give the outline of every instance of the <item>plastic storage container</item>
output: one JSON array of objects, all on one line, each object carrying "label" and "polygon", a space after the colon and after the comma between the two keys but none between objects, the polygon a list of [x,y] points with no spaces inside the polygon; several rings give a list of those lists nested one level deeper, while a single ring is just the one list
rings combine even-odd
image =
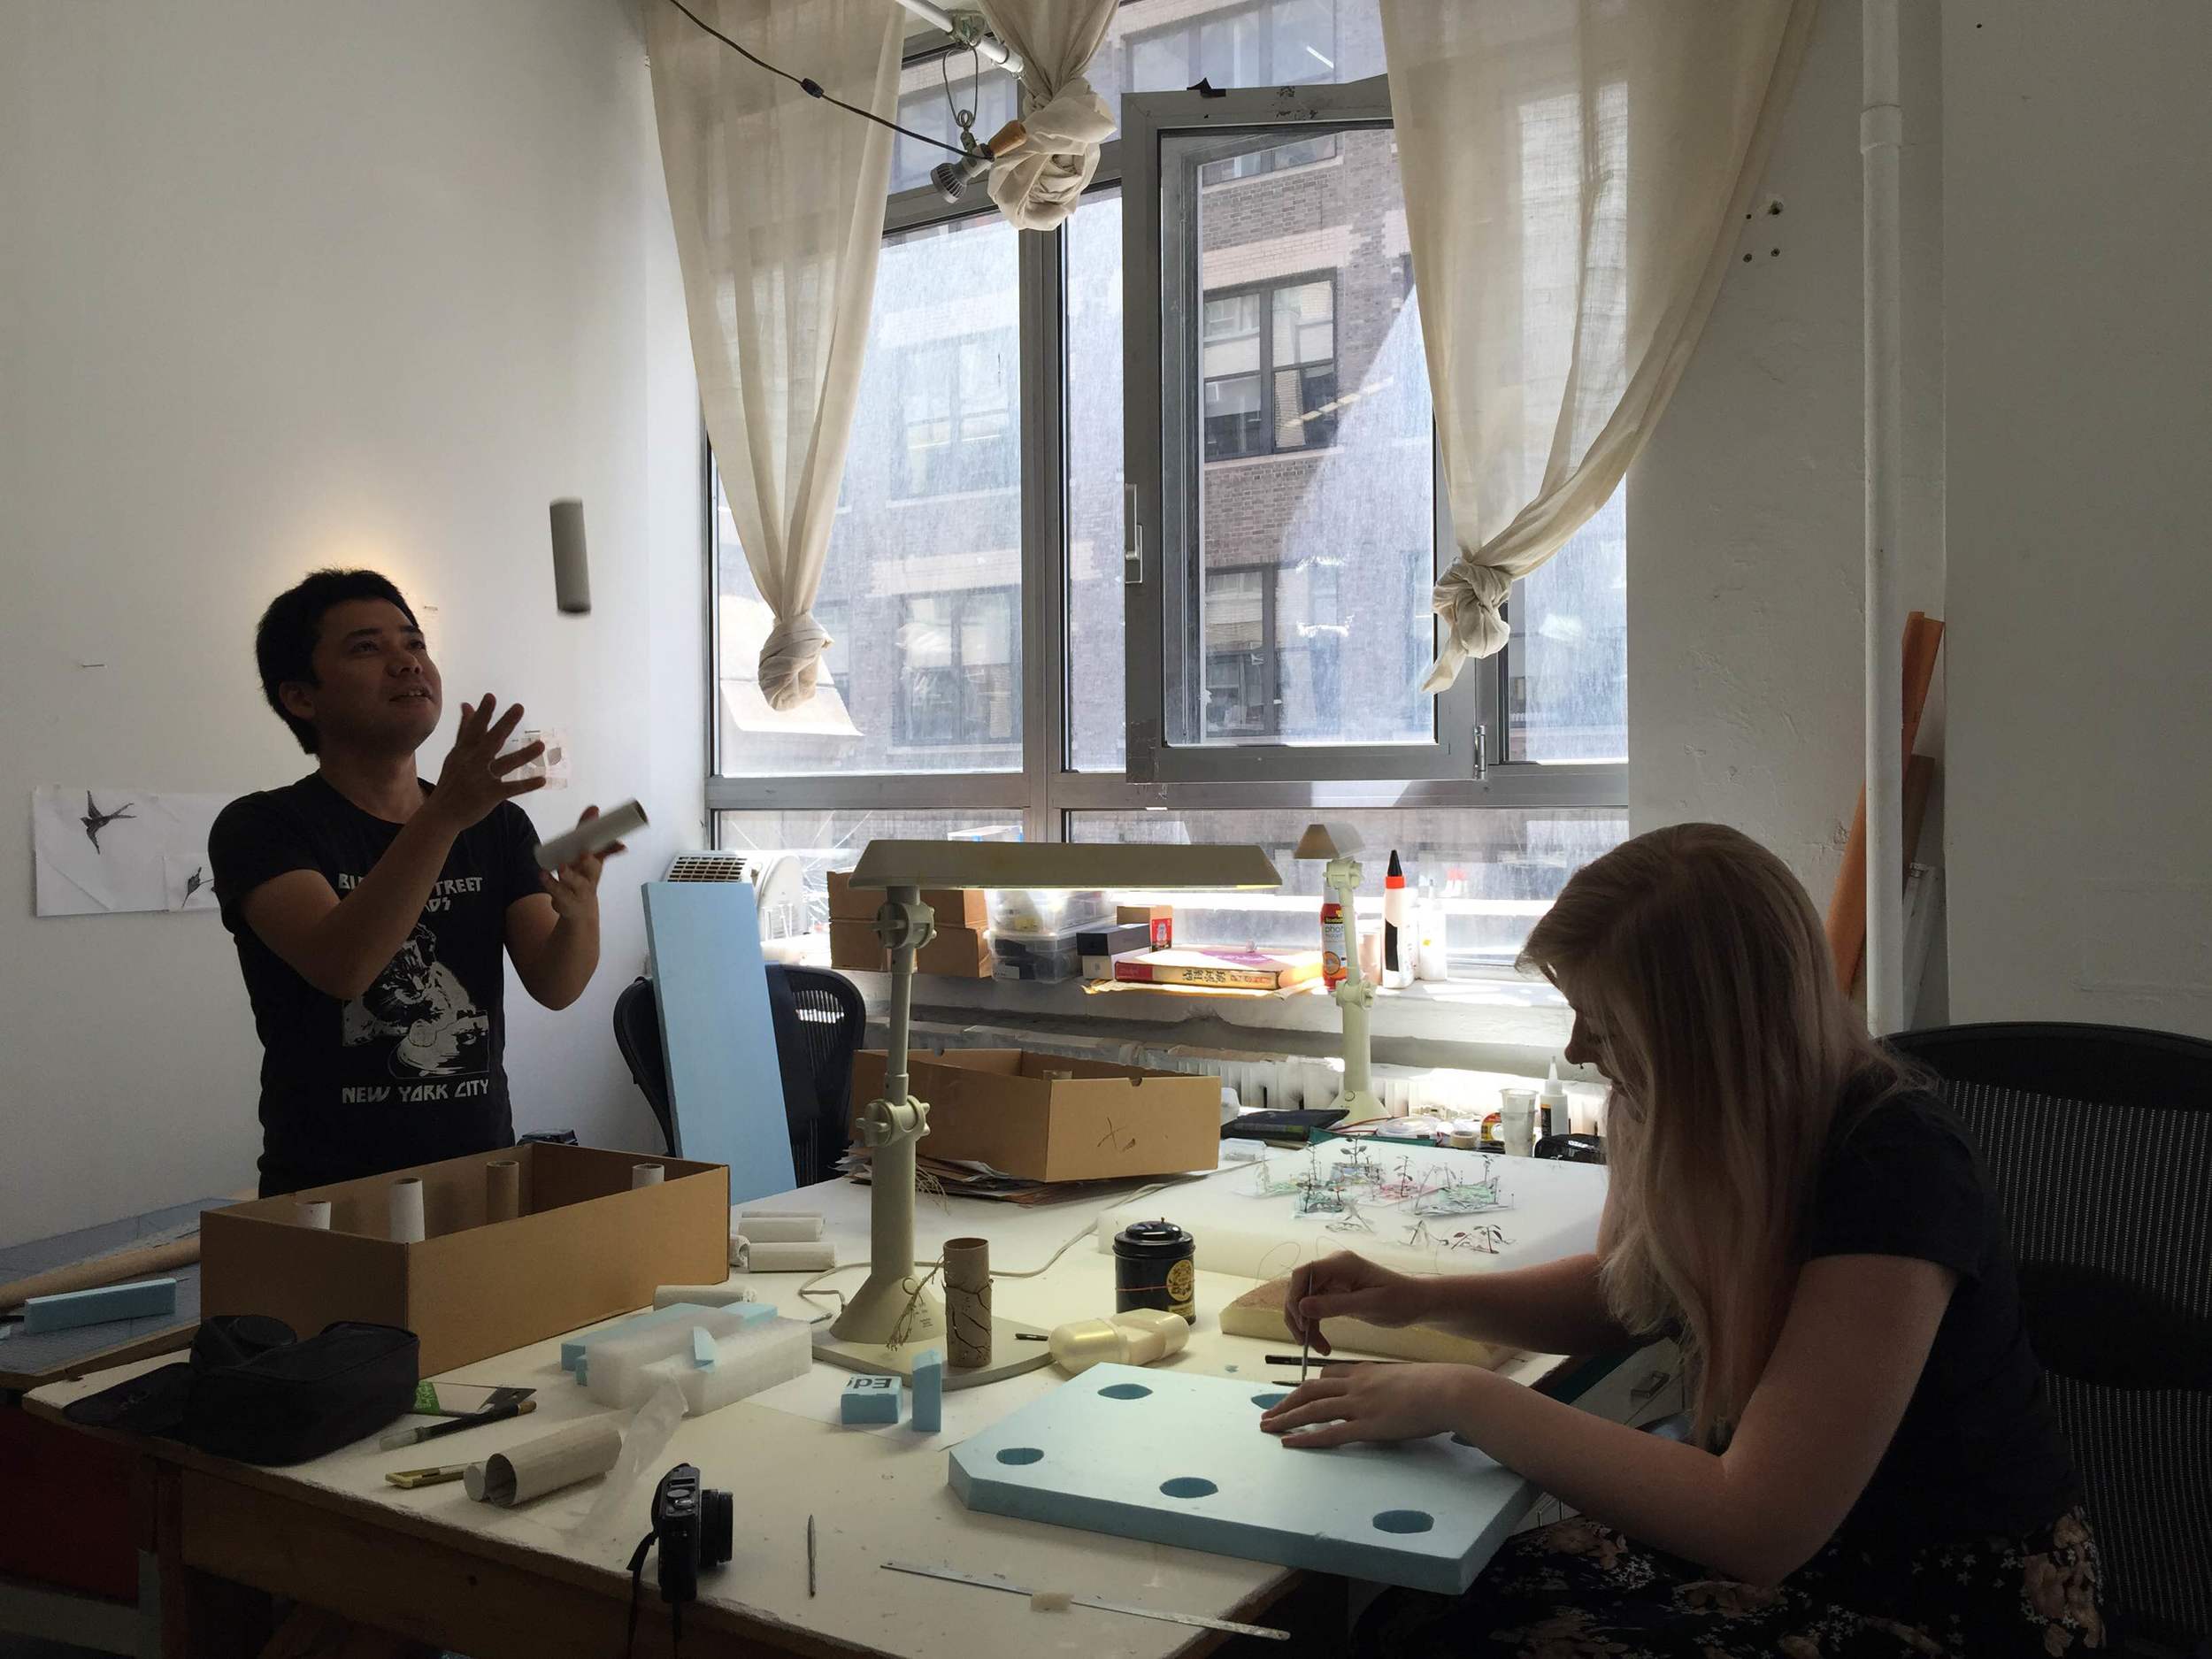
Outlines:
[{"label": "plastic storage container", "polygon": [[1081,977],[1080,934],[1096,929],[1094,920],[1044,933],[995,933],[991,939],[994,959],[993,977],[999,979],[1057,983]]},{"label": "plastic storage container", "polygon": [[988,895],[989,928],[995,936],[1048,937],[1112,922],[1115,911],[1108,894],[1102,890],[992,890]]}]

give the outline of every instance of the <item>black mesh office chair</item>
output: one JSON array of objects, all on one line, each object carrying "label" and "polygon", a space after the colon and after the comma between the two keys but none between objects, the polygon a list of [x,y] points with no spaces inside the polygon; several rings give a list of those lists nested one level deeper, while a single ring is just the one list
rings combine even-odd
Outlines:
[{"label": "black mesh office chair", "polygon": [[[865,1032],[865,1007],[858,990],[843,976],[827,970],[769,964],[766,974],[796,1185],[806,1185],[830,1177],[845,1149],[853,1059]],[[618,1046],[673,1153],[674,1141],[666,1066],[652,981],[641,977],[618,995],[612,1018]]]},{"label": "black mesh office chair", "polygon": [[1940,1094],[1977,1137],[2016,1240],[2029,1336],[2050,1378],[2051,1394],[2080,1464],[2119,1629],[2152,1652],[2212,1653],[2212,1042],[2154,1032],[2082,1025],[2017,1023],[1934,1028],[1893,1036],[1891,1048],[1937,1074]]}]

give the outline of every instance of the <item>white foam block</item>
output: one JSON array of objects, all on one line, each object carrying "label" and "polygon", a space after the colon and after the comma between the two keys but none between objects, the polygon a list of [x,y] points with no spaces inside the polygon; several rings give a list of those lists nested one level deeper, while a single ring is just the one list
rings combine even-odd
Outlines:
[{"label": "white foam block", "polygon": [[[1135,1204],[1111,1209],[1101,1217],[1096,1233],[1099,1250],[1110,1253],[1115,1234],[1135,1222],[1165,1217],[1192,1233],[1198,1270],[1263,1280],[1283,1277],[1302,1263],[1347,1249],[1402,1271],[1450,1274],[1527,1266],[1594,1251],[1608,1174],[1602,1166],[1400,1145],[1377,1145],[1364,1150],[1386,1179],[1384,1188],[1354,1188],[1348,1194],[1369,1231],[1333,1230],[1341,1215],[1298,1215],[1295,1194],[1257,1196],[1260,1170],[1277,1184],[1299,1180],[1361,1153],[1357,1144],[1341,1140],[1309,1151],[1273,1155],[1261,1164],[1242,1164],[1196,1182],[1176,1185]],[[1420,1187],[1445,1179],[1472,1181],[1488,1172],[1502,1185],[1506,1207],[1467,1214],[1439,1214],[1436,1197],[1389,1196],[1402,1169]],[[1497,1254],[1464,1247],[1462,1236],[1494,1225],[1507,1240]]]},{"label": "white foam block", "polygon": [[1262,1411],[1287,1391],[1246,1381],[1110,1364],[1097,1366],[950,1451],[949,1484],[972,1509],[1449,1594],[1463,1592],[1534,1501],[1535,1487],[1478,1451],[1444,1437],[1402,1444],[1299,1451],[1258,1428]]},{"label": "white foam block", "polygon": [[676,1319],[638,1328],[626,1334],[593,1344],[585,1353],[585,1385],[595,1399],[605,1405],[628,1407],[641,1403],[651,1389],[641,1389],[641,1377],[656,1362],[679,1356],[683,1372],[693,1371],[694,1328],[703,1329],[718,1345],[748,1330],[774,1322],[773,1307],[756,1302],[719,1309],[689,1309]]},{"label": "white foam block", "polygon": [[812,1362],[810,1328],[803,1322],[777,1318],[715,1340],[713,1364],[699,1367],[689,1350],[673,1354],[641,1367],[636,1374],[632,1397],[620,1403],[641,1403],[664,1384],[672,1384],[683,1393],[688,1416],[699,1417],[806,1373]]},{"label": "white foam block", "polygon": [[680,1304],[710,1307],[725,1307],[755,1301],[755,1294],[750,1286],[732,1282],[716,1286],[684,1285],[662,1286],[656,1289],[654,1305],[657,1310]]}]

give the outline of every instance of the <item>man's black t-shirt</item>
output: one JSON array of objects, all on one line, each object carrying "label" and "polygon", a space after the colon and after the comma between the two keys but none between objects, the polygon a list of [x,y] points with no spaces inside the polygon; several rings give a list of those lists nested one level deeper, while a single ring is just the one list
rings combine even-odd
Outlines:
[{"label": "man's black t-shirt", "polygon": [[1931,1094],[1913,1090],[1842,1117],[1826,1153],[1809,1227],[1807,1257],[1878,1254],[1930,1261],[1954,1271],[1958,1281],[1894,1439],[1844,1525],[1844,1532],[1918,1542],[2031,1532],[2053,1522],[2078,1499],[2078,1481],[2068,1445],[2046,1394],[2042,1371],[2029,1345],[2008,1232],[1975,1147],[1962,1125]]},{"label": "man's black t-shirt", "polygon": [[510,903],[543,889],[532,852],[538,839],[526,814],[509,801],[458,836],[411,936],[362,997],[344,1002],[310,985],[262,941],[241,916],[241,902],[263,882],[297,868],[319,871],[342,900],[376,864],[402,827],[357,808],[316,772],[287,787],[243,796],[218,816],[209,843],[214,885],[225,924],[234,935],[265,1054],[261,1077],[261,1190],[265,1196],[503,1146],[514,1140],[503,1054],[504,920]]}]

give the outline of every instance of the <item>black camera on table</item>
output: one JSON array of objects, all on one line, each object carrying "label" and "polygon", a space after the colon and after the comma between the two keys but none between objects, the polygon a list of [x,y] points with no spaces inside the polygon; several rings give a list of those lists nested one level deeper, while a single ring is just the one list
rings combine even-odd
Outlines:
[{"label": "black camera on table", "polygon": [[660,1480],[651,1504],[652,1532],[657,1543],[659,1591],[664,1603],[679,1605],[696,1600],[699,1570],[718,1568],[731,1561],[733,1552],[733,1496],[729,1491],[703,1487],[699,1469],[686,1463],[671,1469]]}]

